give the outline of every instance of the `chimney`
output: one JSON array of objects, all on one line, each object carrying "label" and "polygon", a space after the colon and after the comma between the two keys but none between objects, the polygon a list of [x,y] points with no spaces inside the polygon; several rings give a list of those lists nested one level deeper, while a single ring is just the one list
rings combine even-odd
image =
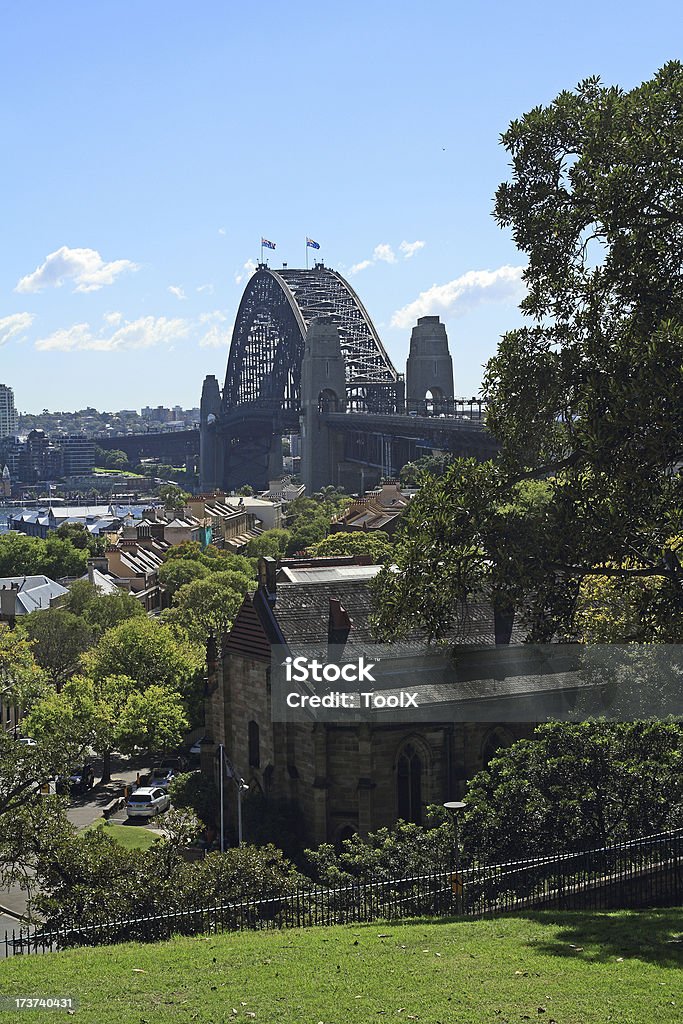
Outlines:
[{"label": "chimney", "polygon": [[344,646],[348,639],[352,626],[352,622],[346,610],[338,599],[330,597],[329,602],[328,635],[328,646]]},{"label": "chimney", "polygon": [[514,608],[505,610],[495,607],[494,610],[494,635],[496,644],[509,644],[511,639],[514,622],[515,613]]},{"label": "chimney", "polygon": [[97,570],[103,573],[108,573],[109,568],[107,558],[104,556],[96,556],[87,560],[88,579],[92,584],[94,570]]},{"label": "chimney", "polygon": [[277,560],[271,557],[265,556],[258,559],[258,588],[270,604],[274,604],[276,600],[276,592],[277,584],[276,580],[277,572]]}]

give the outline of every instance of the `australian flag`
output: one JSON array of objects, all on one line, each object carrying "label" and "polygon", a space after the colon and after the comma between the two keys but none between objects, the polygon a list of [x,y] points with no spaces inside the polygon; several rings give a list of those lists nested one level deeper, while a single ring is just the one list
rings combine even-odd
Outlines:
[{"label": "australian flag", "polygon": [[314,249],[320,249],[320,244],[318,243],[312,239],[307,237],[306,242],[307,247],[310,247]]},{"label": "australian flag", "polygon": [[261,241],[261,245],[269,249],[275,250],[276,244],[262,237]]}]

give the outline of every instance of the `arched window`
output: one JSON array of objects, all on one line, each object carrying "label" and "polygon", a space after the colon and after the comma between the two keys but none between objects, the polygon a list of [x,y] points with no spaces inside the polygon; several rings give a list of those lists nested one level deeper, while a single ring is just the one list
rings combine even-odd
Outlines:
[{"label": "arched window", "polygon": [[411,744],[407,744],[399,755],[397,766],[397,790],[398,816],[406,821],[422,824],[422,779],[423,763],[415,747]]},{"label": "arched window", "polygon": [[318,402],[318,410],[321,414],[333,412],[336,412],[339,404],[337,395],[332,389],[324,389],[319,393]]},{"label": "arched window", "polygon": [[248,754],[249,766],[255,768],[260,768],[260,745],[259,726],[253,719],[248,726]]},{"label": "arched window", "polygon": [[343,852],[343,845],[345,841],[353,838],[357,831],[352,825],[343,825],[338,832],[335,843],[335,848],[338,853]]}]

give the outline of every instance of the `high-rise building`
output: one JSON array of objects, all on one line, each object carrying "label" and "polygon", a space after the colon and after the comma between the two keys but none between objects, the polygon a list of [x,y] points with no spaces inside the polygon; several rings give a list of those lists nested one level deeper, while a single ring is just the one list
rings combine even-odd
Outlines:
[{"label": "high-rise building", "polygon": [[95,441],[83,435],[67,435],[56,439],[54,444],[61,449],[63,456],[64,473],[68,476],[87,475],[91,473],[95,462]]},{"label": "high-rise building", "polygon": [[17,433],[18,429],[18,417],[14,402],[14,396],[12,388],[4,384],[0,384],[0,438],[10,436]]}]

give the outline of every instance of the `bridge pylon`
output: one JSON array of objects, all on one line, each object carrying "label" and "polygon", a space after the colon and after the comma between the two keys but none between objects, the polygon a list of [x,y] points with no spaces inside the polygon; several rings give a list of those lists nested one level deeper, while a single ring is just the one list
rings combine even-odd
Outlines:
[{"label": "bridge pylon", "polygon": [[344,412],[346,403],[346,372],[338,327],[326,318],[320,318],[312,321],[306,333],[304,351],[301,367],[301,477],[309,495],[332,482],[338,483],[339,464],[343,461],[343,438],[331,430],[324,418],[325,413]]},{"label": "bridge pylon", "polygon": [[213,375],[207,375],[203,384],[200,406],[200,489],[205,492],[213,491],[222,485],[223,467],[218,463],[222,453],[217,434],[218,423],[221,407],[221,396],[217,378]]},{"label": "bridge pylon", "polygon": [[453,366],[445,326],[437,315],[420,317],[411,332],[410,348],[406,366],[406,399],[409,404],[409,408],[423,402],[429,392],[435,405],[444,400],[454,398]]}]

